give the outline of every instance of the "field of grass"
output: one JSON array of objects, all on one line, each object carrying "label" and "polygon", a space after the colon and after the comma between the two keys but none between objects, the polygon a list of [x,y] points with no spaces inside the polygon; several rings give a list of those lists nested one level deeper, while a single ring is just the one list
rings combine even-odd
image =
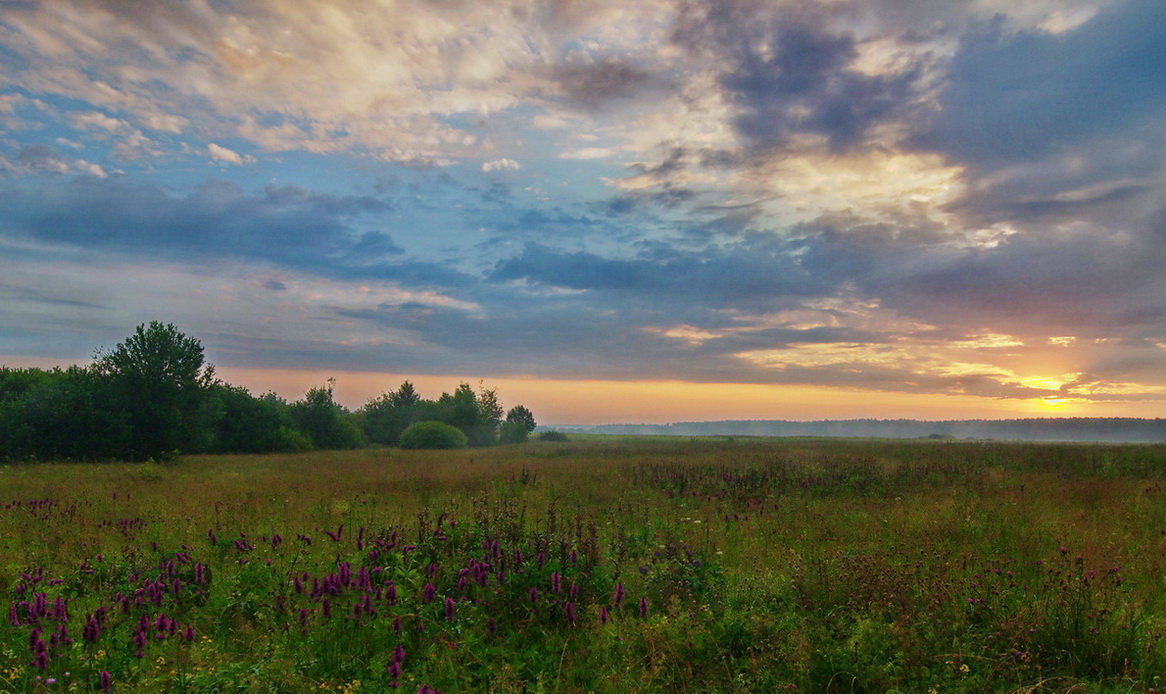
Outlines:
[{"label": "field of grass", "polygon": [[5,599],[0,639],[0,692],[108,691],[557,692],[961,692],[1162,691],[1166,678],[1166,446],[1137,446],[764,439],[595,439],[447,452],[372,450],[265,456],[185,457],[171,464],[43,464],[0,467],[0,592]]}]

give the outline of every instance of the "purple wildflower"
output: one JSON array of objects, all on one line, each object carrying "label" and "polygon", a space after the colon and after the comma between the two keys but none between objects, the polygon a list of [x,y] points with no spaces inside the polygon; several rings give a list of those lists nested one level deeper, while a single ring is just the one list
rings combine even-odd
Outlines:
[{"label": "purple wildflower", "polygon": [[624,585],[618,582],[613,596],[613,604],[617,606],[621,604],[625,594]]},{"label": "purple wildflower", "polygon": [[446,597],[444,604],[445,617],[447,621],[453,622],[455,613],[455,604],[452,597]]},{"label": "purple wildflower", "polygon": [[423,603],[427,604],[433,601],[435,597],[435,588],[432,583],[426,583],[423,588],[422,593],[422,599]]},{"label": "purple wildflower", "polygon": [[102,671],[99,676],[99,684],[103,694],[108,694],[111,689],[111,674],[107,671]]},{"label": "purple wildflower", "polygon": [[648,614],[648,602],[646,596],[640,598],[639,605],[639,613],[641,618],[646,618]]}]

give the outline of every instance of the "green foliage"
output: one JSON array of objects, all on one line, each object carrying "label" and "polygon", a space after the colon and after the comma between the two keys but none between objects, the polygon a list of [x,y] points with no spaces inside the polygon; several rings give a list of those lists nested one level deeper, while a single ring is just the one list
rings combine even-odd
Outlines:
[{"label": "green foliage", "polygon": [[368,441],[372,443],[384,445],[397,445],[401,434],[408,426],[424,418],[424,410],[431,409],[431,403],[423,402],[409,381],[405,381],[396,392],[383,394],[371,400],[357,412],[357,420]]},{"label": "green foliage", "polygon": [[451,425],[434,421],[424,421],[410,425],[402,434],[400,438],[400,447],[407,449],[450,449],[465,448],[468,442],[465,434],[459,429]]},{"label": "green foliage", "polygon": [[537,426],[532,412],[526,406],[518,405],[509,410],[506,417],[506,422],[519,425],[526,429],[528,433],[533,431]]},{"label": "green foliage", "polygon": [[[217,452],[261,453],[272,452],[289,452],[299,449],[288,446],[285,432],[291,432],[292,419],[288,404],[272,393],[259,398],[253,397],[246,389],[219,384],[212,388],[222,414],[217,423],[213,450]],[[304,438],[310,448],[310,441],[297,432],[297,436]]]},{"label": "green foliage", "polygon": [[550,431],[540,432],[538,436],[538,440],[544,442],[565,442],[569,440],[567,435],[556,430],[548,430]]},{"label": "green foliage", "polygon": [[306,436],[316,448],[335,450],[359,448],[364,445],[363,435],[351,416],[333,400],[332,382],[325,388],[312,388],[307,391],[303,400],[297,401],[290,406],[290,416],[297,430]]},{"label": "green foliage", "polygon": [[107,406],[125,412],[132,434],[130,457],[139,459],[168,457],[174,450],[197,451],[208,449],[210,426],[217,416],[211,391],[214,380],[214,367],[205,363],[203,348],[199,341],[182,333],[173,325],[154,321],[147,325],[139,325],[133,335],[97,360],[95,368],[108,379],[113,397]]},{"label": "green foliage", "polygon": [[528,440],[530,431],[525,425],[519,422],[514,422],[508,421],[501,424],[499,432],[499,442],[503,444],[515,444],[524,443]]},{"label": "green foliage", "polygon": [[[333,400],[333,384],[308,390],[302,399],[290,404],[271,393],[256,398],[246,390],[214,379],[214,367],[205,362],[202,344],[171,325],[156,321],[137,326],[134,333],[112,350],[98,354],[92,366],[49,370],[0,368],[0,461],[66,460],[167,460],[180,453],[261,453],[351,449],[373,444],[398,445],[405,430],[415,422],[440,421],[459,429],[471,446],[489,446],[500,440],[503,409],[496,389],[473,389],[466,383],[436,400],[424,400],[407,380],[397,391],[377,397],[353,414]],[[521,427],[533,428],[533,415],[522,406],[512,408],[504,439],[508,442],[526,440]]]},{"label": "green foliage", "polygon": [[496,389],[487,390],[483,389],[476,395],[469,384],[463,383],[452,393],[443,393],[436,403],[438,420],[457,428],[465,434],[470,446],[478,447],[491,445],[496,442],[499,427],[502,416],[502,408],[499,402]]}]

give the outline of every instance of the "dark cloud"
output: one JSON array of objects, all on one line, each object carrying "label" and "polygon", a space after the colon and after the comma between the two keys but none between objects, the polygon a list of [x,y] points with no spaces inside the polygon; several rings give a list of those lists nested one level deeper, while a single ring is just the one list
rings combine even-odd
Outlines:
[{"label": "dark cloud", "polygon": [[656,74],[642,70],[629,62],[613,57],[606,57],[595,61],[569,60],[552,67],[549,76],[570,105],[585,110],[599,110],[614,101],[643,97],[646,91],[658,91],[663,85]]},{"label": "dark cloud", "polygon": [[1019,335],[1075,335],[1087,338],[1110,338],[1147,333],[1166,337],[1166,324],[1162,320],[1166,294],[1166,250],[1149,235],[1128,234],[1102,235],[1089,229],[1013,235],[990,247],[955,248],[923,244],[908,246],[869,239],[844,231],[820,227],[806,243],[807,252],[802,256],[803,269],[823,280],[829,275],[834,283],[851,285],[863,296],[878,297],[884,306],[939,326],[991,326],[998,331]]},{"label": "dark cloud", "polygon": [[350,250],[348,254],[354,261],[373,261],[382,259],[387,256],[400,255],[406,252],[387,234],[373,231],[364,233]]},{"label": "dark cloud", "polygon": [[565,289],[592,291],[618,296],[621,302],[661,306],[684,304],[705,309],[738,308],[743,310],[772,308],[788,304],[790,298],[829,294],[833,289],[806,272],[794,258],[799,249],[796,245],[777,238],[754,235],[746,240],[723,249],[709,247],[699,251],[684,251],[666,244],[653,244],[634,258],[608,258],[586,252],[564,252],[539,244],[527,244],[521,255],[499,262],[490,277],[495,281],[524,280],[532,284]]},{"label": "dark cloud", "polygon": [[719,82],[742,111],[734,123],[739,133],[753,144],[772,149],[786,145],[794,134],[811,134],[825,137],[833,151],[846,151],[862,144],[869,129],[897,114],[911,103],[920,73],[914,68],[898,74],[873,76],[859,72],[851,66],[857,55],[856,37],[828,29],[829,10],[775,13],[764,3],[712,0],[690,4],[678,23],[673,39],[693,53],[714,52],[727,63]]},{"label": "dark cloud", "polygon": [[268,186],[257,194],[249,194],[233,183],[208,182],[180,198],[149,184],[132,185],[116,180],[44,179],[35,187],[11,187],[0,192],[0,205],[10,211],[0,223],[0,234],[156,257],[226,257],[264,261],[341,276],[348,272],[365,272],[373,263],[404,252],[384,232],[360,232],[353,222],[392,209],[384,202],[372,197],[327,195],[294,186]]},{"label": "dark cloud", "polygon": [[1058,152],[1078,150],[1089,141],[1118,134],[1166,115],[1166,22],[1166,15],[1159,0],[1126,0],[1107,7],[1085,24],[1059,35],[1034,30],[1010,32],[1003,17],[972,29],[963,39],[940,97],[941,109],[933,126],[919,136],[916,142],[949,154],[957,160],[983,167],[1004,166],[1011,162],[1039,159]]}]

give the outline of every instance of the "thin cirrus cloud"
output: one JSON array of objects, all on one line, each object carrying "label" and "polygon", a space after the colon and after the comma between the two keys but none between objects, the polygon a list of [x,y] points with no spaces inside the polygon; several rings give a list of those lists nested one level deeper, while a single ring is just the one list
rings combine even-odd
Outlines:
[{"label": "thin cirrus cloud", "polygon": [[[59,346],[117,339],[142,320],[161,318],[192,327],[226,366],[597,380],[761,384],[971,398],[986,403],[1067,402],[1081,413],[1160,413],[1166,321],[1163,280],[1166,18],[1154,0],[943,3],[883,0],[843,3],[728,1],[403,3],[393,6],[250,2],[155,4],[59,0],[5,5],[0,11],[0,266],[6,268],[0,354],[64,356]],[[178,286],[215,297],[193,302],[163,287],[166,267]]]}]

